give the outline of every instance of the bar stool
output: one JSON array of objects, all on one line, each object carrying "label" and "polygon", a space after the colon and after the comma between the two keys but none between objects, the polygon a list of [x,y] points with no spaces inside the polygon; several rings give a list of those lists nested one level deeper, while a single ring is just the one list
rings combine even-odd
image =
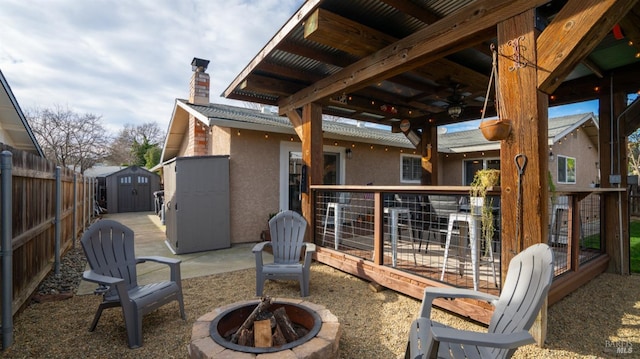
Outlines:
[{"label": "bar stool", "polygon": [[[444,275],[445,275],[454,224],[457,222],[462,222],[467,224],[469,228],[469,239],[471,250],[472,269],[474,290],[478,291],[479,271],[479,257],[478,242],[481,237],[480,233],[481,227],[481,220],[480,216],[469,213],[458,212],[450,214],[448,224],[443,263],[440,281],[444,281]],[[495,269],[495,264],[493,254],[493,248],[490,248],[489,252],[491,268],[494,281],[497,284]]]},{"label": "bar stool", "polygon": [[385,207],[384,212],[390,214],[390,229],[392,252],[392,266],[395,267],[397,266],[397,249],[398,235],[400,226],[399,221],[401,216],[406,217],[407,225],[408,226],[410,239],[413,252],[414,264],[418,265],[417,264],[413,234],[411,219],[411,212],[409,208],[401,207]]},{"label": "bar stool", "polygon": [[[340,237],[340,227],[343,223],[343,217],[347,218],[346,217],[346,211],[348,210],[350,199],[350,193],[341,193],[339,197],[338,202],[328,202],[327,205],[324,221],[322,241],[322,245],[325,246],[325,240],[327,229],[328,221],[329,223],[330,213],[333,212],[334,240],[334,249],[338,250],[339,246],[341,242]],[[353,223],[350,225],[352,237],[355,236],[354,228]]]}]

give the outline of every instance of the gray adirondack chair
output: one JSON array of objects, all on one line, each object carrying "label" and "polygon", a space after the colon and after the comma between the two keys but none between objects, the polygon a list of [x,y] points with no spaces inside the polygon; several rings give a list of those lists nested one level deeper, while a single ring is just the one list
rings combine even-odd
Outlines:
[{"label": "gray adirondack chair", "polygon": [[[547,244],[537,244],[529,247],[514,257],[509,264],[507,275],[500,297],[467,289],[426,287],[422,303],[420,317],[413,321],[410,331],[410,336],[405,358],[504,358],[510,358],[519,346],[534,343],[534,339],[528,331],[531,327],[546,297],[553,278],[553,252]],[[487,333],[458,330],[430,320],[430,314],[432,303],[435,298],[471,298],[492,303],[495,307]]]},{"label": "gray adirondack chair", "polygon": [[[316,249],[315,244],[304,242],[304,236],[307,226],[307,222],[301,215],[294,211],[287,210],[280,212],[269,221],[269,226],[271,237],[271,241],[257,243],[252,250],[255,256],[256,264],[256,296],[262,296],[265,280],[270,279],[298,280],[300,282],[301,296],[305,297],[309,295],[309,277],[312,255]],[[263,264],[263,250],[271,246],[274,259],[272,263]],[[304,249],[304,256],[303,263],[299,260]]]},{"label": "gray adirondack chair", "polygon": [[[92,225],[82,236],[81,243],[89,265],[91,269],[84,272],[82,279],[100,284],[95,294],[102,294],[102,298],[89,331],[94,331],[104,309],[121,306],[127,333],[129,348],[137,348],[143,345],[142,328],[142,316],[174,300],[178,301],[182,319],[186,321],[181,284],[180,265],[180,260],[156,256],[135,258],[134,247],[134,233],[131,229],[116,221],[103,219]],[[137,278],[136,265],[148,261],[156,262],[168,265],[170,269],[170,280],[146,285],[138,285]]]}]

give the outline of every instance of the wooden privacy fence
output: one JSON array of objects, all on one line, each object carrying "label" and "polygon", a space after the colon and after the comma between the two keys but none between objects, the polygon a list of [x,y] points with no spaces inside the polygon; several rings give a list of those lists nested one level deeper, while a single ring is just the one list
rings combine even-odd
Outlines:
[{"label": "wooden privacy fence", "polygon": [[[11,260],[12,316],[20,309],[37,289],[38,285],[52,270],[59,271],[60,257],[75,245],[79,234],[90,221],[93,214],[95,180],[65,168],[58,167],[52,162],[27,152],[17,150],[0,143],[0,150],[6,159],[11,152],[10,171],[5,171],[3,166],[2,181],[7,180],[6,172],[11,172],[11,197],[0,188],[1,199],[9,198],[10,203],[4,203],[0,210],[3,221],[0,226],[10,222],[11,232],[10,249],[2,248],[2,261]],[[11,210],[11,218],[5,218],[6,213],[2,213],[2,208]],[[0,275],[4,278],[5,263],[2,264]],[[2,228],[2,233],[6,233],[6,228]]]}]

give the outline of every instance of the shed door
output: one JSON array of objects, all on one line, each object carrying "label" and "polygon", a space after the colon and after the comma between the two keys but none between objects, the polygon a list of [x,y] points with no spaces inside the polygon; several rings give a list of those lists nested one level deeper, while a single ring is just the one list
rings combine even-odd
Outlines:
[{"label": "shed door", "polygon": [[150,179],[148,175],[135,174],[128,174],[124,175],[118,176],[118,212],[126,212],[151,211],[151,196]]}]

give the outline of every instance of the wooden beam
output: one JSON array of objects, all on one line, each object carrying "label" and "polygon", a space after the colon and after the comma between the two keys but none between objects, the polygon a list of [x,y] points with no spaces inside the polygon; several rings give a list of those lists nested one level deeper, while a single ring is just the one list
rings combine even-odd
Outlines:
[{"label": "wooden beam", "polygon": [[634,5],[637,0],[569,0],[542,33],[538,40],[537,47],[538,89],[550,95],[570,73],[602,40],[616,23],[620,21]]},{"label": "wooden beam", "polygon": [[637,3],[635,7],[627,13],[627,14],[624,18],[620,20],[620,26],[622,30],[625,37],[629,40],[636,49],[638,54],[640,51],[640,3]]},{"label": "wooden beam", "polygon": [[329,96],[336,93],[348,92],[365,87],[379,80],[385,79],[416,68],[466,48],[469,41],[475,41],[487,31],[493,31],[496,24],[522,12],[549,2],[549,0],[478,0],[465,7],[427,27],[394,43],[318,82],[290,96],[279,101],[279,107],[282,114],[290,110]]},{"label": "wooden beam", "polygon": [[[498,83],[502,101],[501,114],[512,121],[510,137],[501,142],[500,158],[501,184],[501,206],[512,210],[501,211],[501,235],[502,241],[501,264],[502,278],[506,278],[508,266],[514,256],[526,248],[537,243],[546,243],[548,239],[548,175],[547,144],[548,122],[547,96],[537,90],[537,72],[535,67],[529,66],[509,70],[513,63],[510,58],[514,55],[515,47],[511,45],[514,38],[519,40],[520,56],[526,59],[537,59],[536,46],[537,32],[534,27],[536,15],[534,8],[498,24],[498,52],[504,56],[498,56]],[[546,332],[546,307],[542,307],[538,323],[531,333],[541,346]]]},{"label": "wooden beam", "polygon": [[[399,40],[387,34],[322,9],[317,9],[305,23],[304,34],[305,38],[328,46],[336,48],[360,58],[365,57]],[[434,61],[427,67],[416,69],[416,73],[442,84],[453,82],[475,89],[486,87],[489,79],[487,76],[447,59],[442,58]]]},{"label": "wooden beam", "polygon": [[422,22],[426,24],[431,24],[439,20],[441,18],[432,12],[427,10],[422,7],[415,4],[411,1],[405,0],[381,0],[385,3],[395,8],[409,16],[413,17]]},{"label": "wooden beam", "polygon": [[299,9],[264,47],[238,75],[227,88],[223,93],[223,96],[228,98],[232,92],[236,89],[264,58],[276,48],[276,46],[294,30],[300,21],[300,20],[305,18],[318,7],[322,0],[306,0]]},{"label": "wooden beam", "polygon": [[[601,96],[608,94],[609,85],[611,80],[608,74],[604,73],[604,77],[600,78],[595,75],[591,75],[568,81],[563,82],[561,86],[556,89],[553,94],[553,100],[550,101],[552,106],[597,99]],[[628,93],[632,93],[640,90],[640,85],[637,80],[640,76],[640,67],[637,62],[632,64],[615,69],[614,80],[616,90]]]},{"label": "wooden beam", "polygon": [[296,133],[301,141],[304,137],[304,131],[303,122],[302,118],[298,112],[294,110],[290,111],[286,114],[286,115],[292,124]]},{"label": "wooden beam", "polygon": [[287,95],[300,89],[304,88],[304,85],[288,81],[277,80],[270,77],[252,74],[248,76],[239,87],[241,89],[249,92],[254,91],[260,93],[267,93],[276,96],[280,96]]}]

